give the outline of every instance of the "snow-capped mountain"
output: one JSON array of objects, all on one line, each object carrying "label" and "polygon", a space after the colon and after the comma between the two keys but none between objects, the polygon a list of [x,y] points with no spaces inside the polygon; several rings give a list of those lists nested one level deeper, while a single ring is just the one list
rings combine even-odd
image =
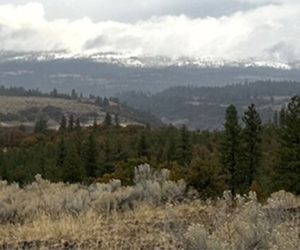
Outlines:
[{"label": "snow-capped mountain", "polygon": [[220,58],[207,57],[201,58],[196,58],[182,57],[174,58],[162,56],[154,56],[127,54],[121,54],[112,52],[108,53],[70,53],[66,51],[51,51],[29,52],[0,51],[0,62],[19,61],[48,61],[68,59],[73,59],[90,60],[101,63],[121,65],[127,67],[156,68],[168,67],[172,66],[183,67],[209,68],[238,67],[246,68],[251,67],[263,67],[287,70],[300,68],[300,62],[293,62],[289,63],[265,60],[262,58],[253,58],[237,60],[228,60]]}]

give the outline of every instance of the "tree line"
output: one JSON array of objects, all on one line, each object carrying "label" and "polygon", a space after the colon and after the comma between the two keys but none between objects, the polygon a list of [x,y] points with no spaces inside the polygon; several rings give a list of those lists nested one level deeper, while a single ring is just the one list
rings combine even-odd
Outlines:
[{"label": "tree line", "polygon": [[167,168],[171,170],[171,175],[174,180],[183,179],[191,186],[197,189],[202,197],[212,197],[220,195],[225,189],[230,189],[232,193],[244,193],[254,189],[261,197],[265,197],[272,192],[281,189],[300,195],[300,96],[294,96],[273,123],[263,124],[256,106],[252,103],[240,117],[235,106],[231,105],[226,109],[224,131],[189,131],[185,126],[178,128],[171,125],[154,129],[149,126],[141,126],[133,125],[122,128],[118,121],[118,117],[112,117],[109,113],[102,124],[95,123],[91,128],[82,128],[78,119],[73,116],[62,118],[59,131],[43,130],[36,129],[34,133],[26,132],[16,128],[12,129],[0,128],[0,177],[10,182],[18,182],[22,185],[32,181],[37,173],[52,181],[78,182],[87,183],[98,181],[106,182],[112,179],[120,179],[124,185],[132,184],[133,172],[134,167],[142,163],[148,163],[157,168]]}]

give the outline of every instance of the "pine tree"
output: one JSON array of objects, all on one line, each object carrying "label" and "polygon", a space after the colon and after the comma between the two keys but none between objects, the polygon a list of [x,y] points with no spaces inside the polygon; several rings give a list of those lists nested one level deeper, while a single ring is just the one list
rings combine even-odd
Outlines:
[{"label": "pine tree", "polygon": [[83,166],[80,158],[78,154],[74,145],[69,145],[68,148],[67,154],[62,167],[62,173],[63,181],[72,183],[81,182],[82,182],[85,176],[85,174]]},{"label": "pine tree", "polygon": [[97,145],[94,132],[91,132],[88,137],[83,146],[83,159],[84,167],[86,172],[89,177],[96,177],[97,173],[98,161],[98,152]]},{"label": "pine tree", "polygon": [[108,163],[111,159],[111,148],[110,144],[108,140],[105,140],[104,145],[104,154],[105,162]]},{"label": "pine tree", "polygon": [[276,111],[274,112],[273,121],[273,125],[276,127],[280,126],[279,125],[279,121],[278,112]]},{"label": "pine tree", "polygon": [[115,127],[118,128],[120,127],[120,123],[119,116],[117,113],[115,116]]},{"label": "pine tree", "polygon": [[77,99],[78,97],[78,95],[74,89],[72,89],[71,96],[72,99]]},{"label": "pine tree", "polygon": [[67,120],[65,116],[63,115],[61,119],[59,130],[59,131],[63,132],[66,131],[67,124]]},{"label": "pine tree", "polygon": [[187,165],[191,162],[192,156],[192,145],[190,136],[189,131],[188,131],[186,126],[182,126],[180,130],[180,134],[178,139],[177,146],[175,152],[176,155],[175,158],[179,164],[183,165]]},{"label": "pine tree", "polygon": [[284,106],[280,111],[279,116],[279,124],[281,127],[284,126],[285,120],[285,115],[286,111]]},{"label": "pine tree", "polygon": [[98,106],[102,107],[103,105],[103,101],[101,97],[99,96],[98,95],[95,101],[95,104]]},{"label": "pine tree", "polygon": [[68,130],[71,131],[74,129],[74,116],[72,115],[70,115],[68,127]]},{"label": "pine tree", "polygon": [[109,102],[108,98],[106,97],[104,97],[103,102],[103,107],[108,107],[110,103]]},{"label": "pine tree", "polygon": [[94,131],[98,126],[97,121],[97,117],[94,117],[93,126]]},{"label": "pine tree", "polygon": [[222,164],[229,173],[229,186],[232,193],[234,196],[239,186],[241,172],[240,159],[240,142],[241,128],[238,120],[238,116],[237,111],[234,105],[230,105],[226,111],[225,124],[225,128],[222,140],[221,147],[221,151],[220,149],[221,154],[220,156]]},{"label": "pine tree", "polygon": [[104,126],[109,127],[112,125],[112,119],[110,114],[108,113],[107,112],[104,120]]},{"label": "pine tree", "polygon": [[47,120],[42,116],[40,116],[38,120],[37,120],[35,124],[34,131],[36,133],[46,133],[48,128]]},{"label": "pine tree", "polygon": [[246,169],[247,173],[246,177],[247,177],[246,183],[249,188],[255,179],[257,174],[257,170],[258,170],[260,166],[261,156],[262,155],[261,150],[261,139],[262,123],[259,115],[254,104],[251,104],[248,109],[244,114],[243,120],[245,127],[243,131],[244,161],[244,165]]},{"label": "pine tree", "polygon": [[176,150],[176,145],[175,141],[173,137],[170,137],[168,141],[167,140],[167,144],[165,150],[165,158],[167,161],[169,163],[174,160],[175,160],[174,153]]},{"label": "pine tree", "polygon": [[57,147],[56,158],[56,166],[61,167],[63,166],[67,153],[67,149],[64,137],[62,135],[61,137]]},{"label": "pine tree", "polygon": [[58,96],[58,92],[56,88],[54,88],[52,92],[51,91],[50,96],[55,98],[56,97]]},{"label": "pine tree", "polygon": [[[1,142],[0,140],[0,180],[2,180],[6,178],[7,178],[5,171],[6,169],[4,162],[4,149],[2,144],[2,140]],[[2,132],[1,130],[1,126],[0,128],[0,132]],[[0,139],[1,140],[1,136]]]},{"label": "pine tree", "polygon": [[300,196],[300,96],[294,96],[291,100],[286,109],[284,113],[284,121],[281,125],[279,129],[280,144],[279,155],[278,163],[276,167],[276,177],[277,189],[283,189],[294,193]]},{"label": "pine tree", "polygon": [[78,132],[82,131],[81,130],[81,125],[80,120],[78,117],[75,122],[75,130]]},{"label": "pine tree", "polygon": [[138,145],[138,150],[137,148],[138,153],[138,157],[146,157],[148,158],[150,154],[150,149],[145,132],[142,132],[139,138]]}]

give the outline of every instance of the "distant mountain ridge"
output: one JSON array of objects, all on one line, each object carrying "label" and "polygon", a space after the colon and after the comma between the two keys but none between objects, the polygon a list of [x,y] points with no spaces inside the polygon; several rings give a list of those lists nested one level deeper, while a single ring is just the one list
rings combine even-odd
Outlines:
[{"label": "distant mountain ridge", "polygon": [[176,66],[177,67],[186,67],[188,66],[202,68],[211,68],[234,67],[241,67],[245,68],[252,67],[263,67],[287,70],[294,69],[300,69],[300,60],[295,62],[288,62],[290,63],[272,61],[261,58],[254,58],[235,60],[228,60],[220,58],[206,57],[201,58],[183,57],[174,58],[163,56],[139,56],[131,54],[123,54],[111,52],[107,53],[72,53],[65,51],[51,51],[29,52],[0,51],[0,62],[35,61],[49,61],[67,59],[72,59],[89,60],[100,63],[115,64],[127,67],[155,68]]},{"label": "distant mountain ridge", "polygon": [[148,92],[152,94],[160,92],[171,87],[180,86],[225,86],[225,85],[262,80],[283,81],[281,80],[296,81],[300,81],[300,70],[297,63],[288,65],[284,64],[273,64],[269,65],[265,62],[230,62],[219,60],[203,59],[199,60],[187,58],[174,59],[163,57],[135,57],[132,55],[123,55],[112,53],[93,54],[87,55],[77,54],[70,54],[63,51],[41,52],[24,52],[2,51],[0,54],[0,85],[22,87],[29,89],[38,89],[44,92],[50,92],[55,88],[62,93],[69,93],[73,88],[79,93],[87,96],[90,94],[102,96],[116,96],[122,93],[130,91],[139,91]]}]

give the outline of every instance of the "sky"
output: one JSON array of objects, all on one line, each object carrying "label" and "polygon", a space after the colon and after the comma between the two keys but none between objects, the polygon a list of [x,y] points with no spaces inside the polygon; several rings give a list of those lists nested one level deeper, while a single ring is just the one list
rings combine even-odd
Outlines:
[{"label": "sky", "polygon": [[76,53],[112,52],[136,55],[156,56],[221,58],[230,60],[256,58],[263,60],[282,62],[298,61],[300,57],[300,0],[42,0],[38,1],[16,0],[0,0],[0,50],[32,51],[59,50],[65,50]]}]

